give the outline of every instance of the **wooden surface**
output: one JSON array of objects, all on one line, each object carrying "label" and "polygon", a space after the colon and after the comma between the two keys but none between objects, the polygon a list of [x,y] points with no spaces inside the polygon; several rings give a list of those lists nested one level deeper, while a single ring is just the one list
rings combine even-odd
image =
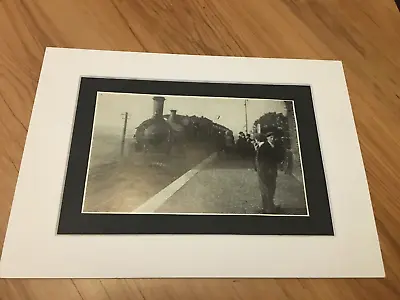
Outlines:
[{"label": "wooden surface", "polygon": [[392,0],[245,0],[4,0],[0,0],[0,216],[1,240],[4,237],[44,51],[46,46],[217,55],[333,59],[343,60],[370,188],[387,275],[387,279],[377,280],[185,280],[0,280],[0,299],[176,299],[400,299],[400,58],[400,14]]}]

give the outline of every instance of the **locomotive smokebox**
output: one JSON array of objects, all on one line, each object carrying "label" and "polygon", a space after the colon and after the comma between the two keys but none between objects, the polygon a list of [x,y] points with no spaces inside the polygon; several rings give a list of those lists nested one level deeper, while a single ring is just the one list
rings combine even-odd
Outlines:
[{"label": "locomotive smokebox", "polygon": [[159,96],[155,96],[154,98],[153,96],[153,117],[162,117],[163,115],[164,103],[166,99],[163,97]]}]

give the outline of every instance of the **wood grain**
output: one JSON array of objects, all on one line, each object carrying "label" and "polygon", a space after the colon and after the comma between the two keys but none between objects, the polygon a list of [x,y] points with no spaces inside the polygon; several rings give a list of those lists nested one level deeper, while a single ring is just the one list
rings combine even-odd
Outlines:
[{"label": "wood grain", "polygon": [[0,0],[0,225],[2,242],[5,233],[44,51],[45,46],[217,55],[330,59],[338,59],[343,61],[362,152],[367,173],[387,275],[386,279],[342,280],[85,280],[0,280],[0,299],[176,299],[372,299],[400,299],[400,73],[400,14],[393,0],[273,0],[269,1],[257,0],[145,0]]}]

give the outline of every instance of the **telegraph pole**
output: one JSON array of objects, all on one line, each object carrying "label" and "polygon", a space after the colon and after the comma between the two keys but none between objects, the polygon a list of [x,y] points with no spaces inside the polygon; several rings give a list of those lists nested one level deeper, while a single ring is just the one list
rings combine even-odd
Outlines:
[{"label": "telegraph pole", "polygon": [[122,113],[121,115],[124,120],[123,132],[122,133],[121,150],[121,156],[123,157],[125,145],[126,132],[127,128],[127,122],[129,118],[129,116],[128,112],[124,112],[126,113]]},{"label": "telegraph pole", "polygon": [[248,125],[247,110],[247,104],[248,100],[244,100],[245,114],[245,126],[246,136],[248,133]]}]

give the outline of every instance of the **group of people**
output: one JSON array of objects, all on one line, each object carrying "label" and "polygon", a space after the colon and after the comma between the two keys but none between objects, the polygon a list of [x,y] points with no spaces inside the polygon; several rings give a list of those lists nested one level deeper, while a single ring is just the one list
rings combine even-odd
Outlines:
[{"label": "group of people", "polygon": [[254,168],[257,174],[262,201],[262,213],[282,213],[282,209],[276,202],[274,198],[275,194],[278,169],[283,170],[284,162],[286,166],[286,173],[291,172],[292,159],[290,150],[284,147],[282,138],[283,134],[279,129],[275,128],[264,128],[253,136],[240,132],[236,144],[232,135],[227,134],[224,138],[225,142],[221,139],[221,150],[226,153],[230,152],[234,152],[239,155],[241,159],[249,159],[253,161]]},{"label": "group of people", "polygon": [[255,153],[256,145],[257,145],[256,140],[252,138],[250,134],[246,134],[242,132],[239,132],[239,133],[236,145],[237,147],[237,152],[240,156],[242,158],[249,158],[254,157]]}]

